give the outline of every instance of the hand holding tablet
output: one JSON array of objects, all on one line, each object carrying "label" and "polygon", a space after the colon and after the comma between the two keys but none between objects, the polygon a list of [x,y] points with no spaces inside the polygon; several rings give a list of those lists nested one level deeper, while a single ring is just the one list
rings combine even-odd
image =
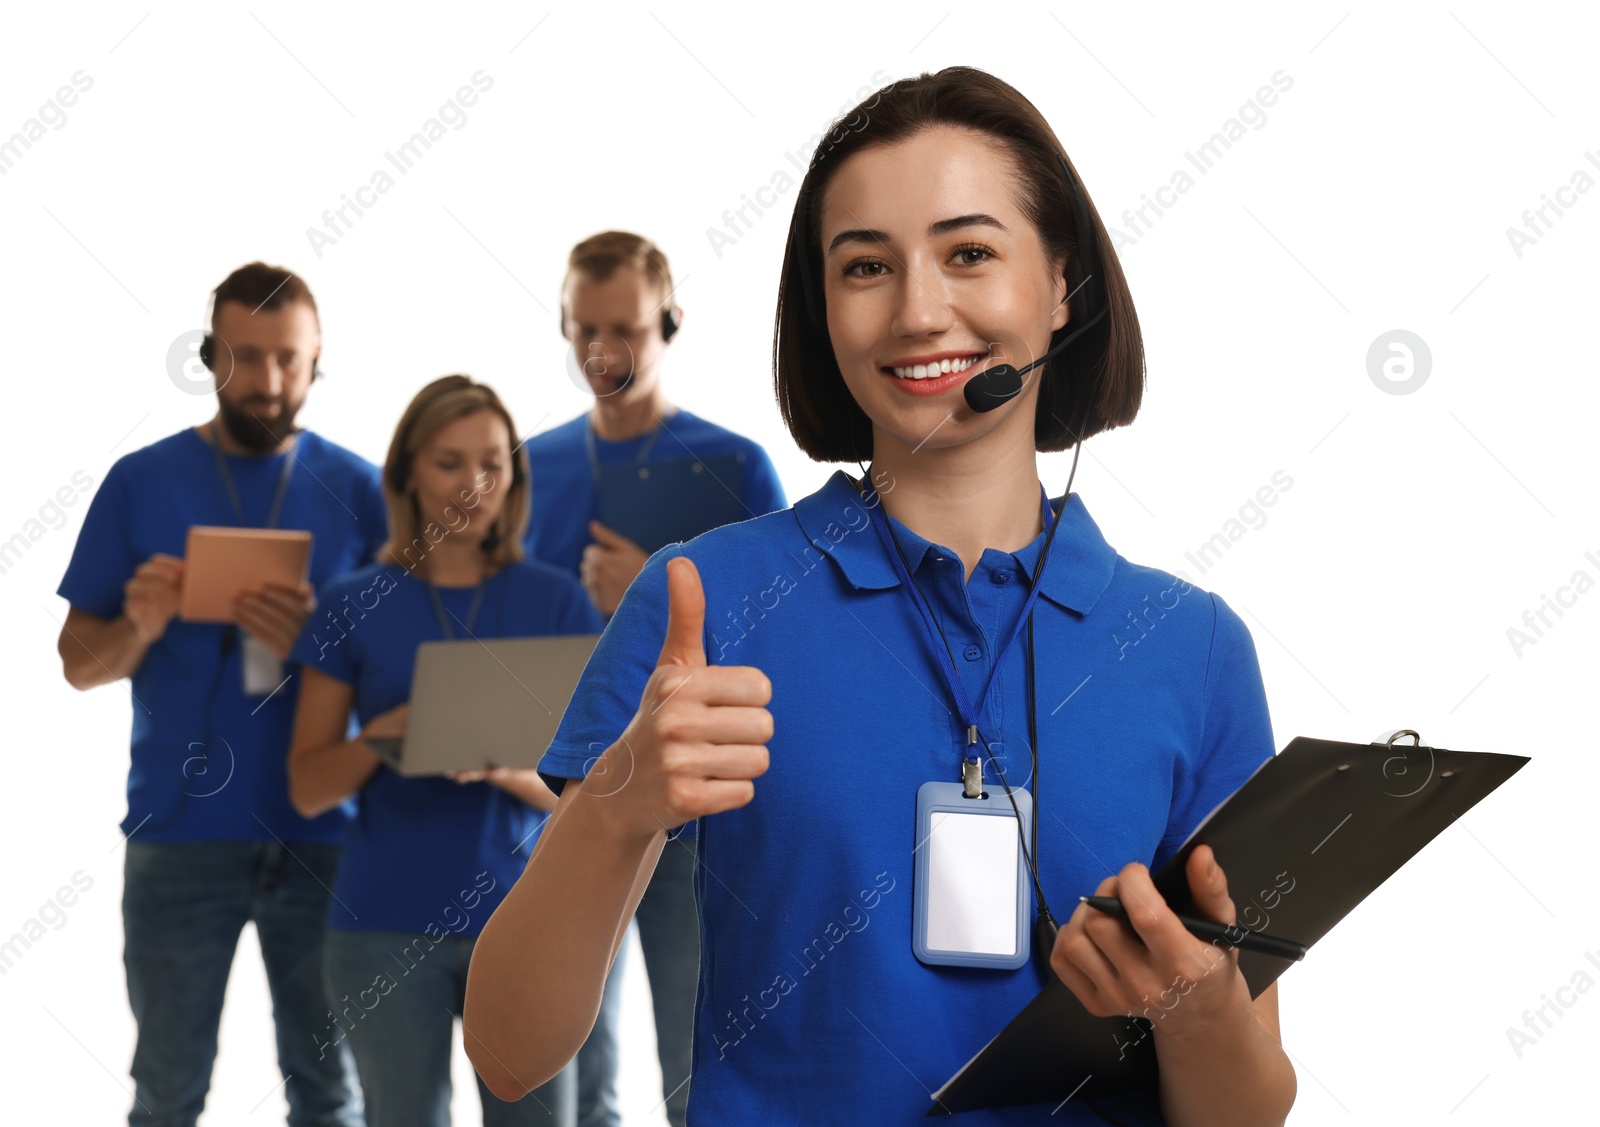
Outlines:
[{"label": "hand holding tablet", "polygon": [[308,580],[312,536],[306,531],[193,526],[188,531],[179,615],[186,622],[241,623],[235,606],[240,595],[255,594],[274,584],[299,592]]}]

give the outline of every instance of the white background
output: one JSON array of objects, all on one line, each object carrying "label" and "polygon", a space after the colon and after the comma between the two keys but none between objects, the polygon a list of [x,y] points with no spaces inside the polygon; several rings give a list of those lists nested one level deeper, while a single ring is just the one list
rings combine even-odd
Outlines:
[{"label": "white background", "polygon": [[[770,388],[771,318],[792,193],[718,255],[706,231],[809,149],[834,117],[889,80],[961,62],[1000,74],[1038,105],[1068,148],[1106,224],[1117,227],[1280,69],[1294,85],[1154,226],[1120,248],[1148,349],[1149,387],[1137,423],[1088,443],[1074,484],[1112,544],[1131,560],[1183,572],[1239,609],[1259,648],[1279,747],[1298,734],[1362,741],[1408,726],[1439,747],[1529,754],[1533,761],[1365,902],[1282,981],[1283,1036],[1300,1076],[1292,1123],[1494,1124],[1591,1105],[1600,990],[1589,992],[1518,1058],[1506,1031],[1584,968],[1600,934],[1589,851],[1597,778],[1593,701],[1600,594],[1587,593],[1519,654],[1506,632],[1580,570],[1600,579],[1591,457],[1595,413],[1594,270],[1600,191],[1588,192],[1518,257],[1505,234],[1600,151],[1592,50],[1599,27],[1578,5],[1455,5],[937,7],[851,4],[451,9],[441,7],[11,5],[0,28],[0,137],[11,134],[80,69],[94,85],[0,180],[0,295],[11,406],[0,454],[0,540],[18,532],[77,470],[100,482],[115,457],[208,417],[213,400],[177,389],[164,367],[169,344],[200,321],[210,288],[256,257],[302,272],[321,304],[326,371],[300,420],[378,462],[403,404],[429,379],[463,370],[500,388],[524,433],[573,417],[586,399],[567,376],[555,310],[567,250],[608,226],[646,232],[669,252],[686,318],[665,370],[676,402],[766,443],[792,499],[814,490],[833,468],[807,461],[782,429]],[[0,795],[0,935],[11,933],[80,868],[94,885],[0,980],[0,1059],[9,1120],[110,1123],[126,1114],[133,1031],[120,961],[121,820],[130,706],[125,683],[79,695],[62,681],[54,645],[66,607],[55,594],[86,505],[81,501],[2,576],[9,777]],[[207,1124],[282,1121],[260,957],[247,934],[230,987]],[[480,68],[494,86],[340,241],[315,254],[306,235]],[[1395,328],[1417,333],[1432,351],[1431,377],[1412,394],[1387,394],[1367,374],[1368,347]],[[632,975],[623,1085],[631,1125],[659,1100],[641,978]],[[1294,481],[1256,527],[1203,574],[1186,559],[1281,469]],[[457,1122],[478,1119],[464,1058],[457,1073]],[[1066,457],[1041,459],[1053,495],[1066,480]]]}]

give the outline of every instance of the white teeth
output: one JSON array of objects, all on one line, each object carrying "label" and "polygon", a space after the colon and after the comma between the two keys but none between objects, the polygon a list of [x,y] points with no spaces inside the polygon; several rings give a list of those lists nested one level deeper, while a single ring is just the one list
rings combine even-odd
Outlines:
[{"label": "white teeth", "polygon": [[898,367],[891,369],[897,377],[905,379],[928,379],[952,372],[964,371],[976,361],[974,357],[954,360],[947,358],[930,365],[916,365],[908,367]]}]

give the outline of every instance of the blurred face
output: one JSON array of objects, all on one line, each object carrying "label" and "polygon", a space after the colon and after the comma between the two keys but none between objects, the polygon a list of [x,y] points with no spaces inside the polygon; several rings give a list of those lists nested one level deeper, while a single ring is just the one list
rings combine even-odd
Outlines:
[{"label": "blurred face", "polygon": [[968,131],[939,126],[892,145],[871,147],[849,156],[826,189],[821,215],[827,324],[841,373],[854,398],[875,425],[875,432],[914,449],[960,446],[1005,425],[1031,432],[1042,366],[1026,374],[1023,394],[995,410],[979,415],[966,406],[961,389],[976,372],[1004,361],[1020,367],[1047,351],[1051,332],[1067,323],[1065,262],[1048,263],[1038,233],[1018,206],[1019,186],[1010,158],[998,143]]},{"label": "blurred face", "polygon": [[276,308],[256,310],[241,302],[225,301],[216,309],[214,333],[217,339],[213,361],[221,419],[233,439],[250,450],[271,451],[294,432],[294,419],[305,400],[311,380],[313,362],[320,350],[320,333],[316,315],[308,304],[297,300]]},{"label": "blurred face", "polygon": [[630,265],[617,268],[605,282],[597,282],[576,271],[569,275],[563,300],[569,334],[577,362],[593,394],[619,405],[649,401],[659,381],[659,363],[667,344],[661,337],[662,315],[666,307],[663,297],[640,270]]},{"label": "blurred face", "polygon": [[424,528],[430,521],[476,542],[486,536],[502,511],[512,480],[511,441],[503,418],[496,412],[485,408],[454,420],[436,432],[418,452],[412,466],[410,485],[416,492]]}]

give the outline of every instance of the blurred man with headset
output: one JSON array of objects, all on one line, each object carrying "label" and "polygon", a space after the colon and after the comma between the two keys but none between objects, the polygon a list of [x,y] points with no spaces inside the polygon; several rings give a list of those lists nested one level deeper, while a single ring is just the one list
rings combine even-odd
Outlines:
[{"label": "blurred man with headset", "polygon": [[[594,404],[588,412],[527,440],[533,483],[532,515],[526,541],[529,555],[576,573],[600,612],[609,618],[650,554],[667,543],[690,539],[714,527],[788,507],[770,457],[755,442],[671,404],[663,389],[660,369],[665,350],[682,323],[666,256],[654,243],[634,233],[606,230],[573,247],[563,288],[561,326]],[[651,989],[667,1117],[673,1127],[682,1127],[688,1093],[694,1004],[699,966],[699,941],[694,899],[695,857],[691,826],[667,848],[635,915]],[[618,1127],[615,1093],[617,1025],[624,942],[607,983],[595,1027],[579,1054],[579,1127]]]},{"label": "blurred man with headset", "polygon": [[[254,922],[269,984],[291,1124],[355,1127],[363,1121],[347,1047],[318,1052],[329,1009],[320,974],[324,924],[349,808],[302,819],[288,801],[286,763],[299,686],[282,665],[313,606],[316,585],[368,563],[388,532],[377,466],[294,422],[319,371],[320,319],[306,282],[286,269],[255,262],[237,269],[216,289],[199,356],[213,376],[218,410],[205,424],[184,429],[117,459],[93,498],[58,593],[71,604],[58,644],[66,680],[81,691],[131,677],[133,714],[122,906],[128,995],[138,1028],[131,1072],[136,1085],[130,1123],[195,1124],[209,1089],[224,995],[239,935],[246,921]],[[235,624],[192,623],[178,617],[187,530],[194,524],[310,530],[310,582],[298,589],[273,585],[238,597]]]}]

